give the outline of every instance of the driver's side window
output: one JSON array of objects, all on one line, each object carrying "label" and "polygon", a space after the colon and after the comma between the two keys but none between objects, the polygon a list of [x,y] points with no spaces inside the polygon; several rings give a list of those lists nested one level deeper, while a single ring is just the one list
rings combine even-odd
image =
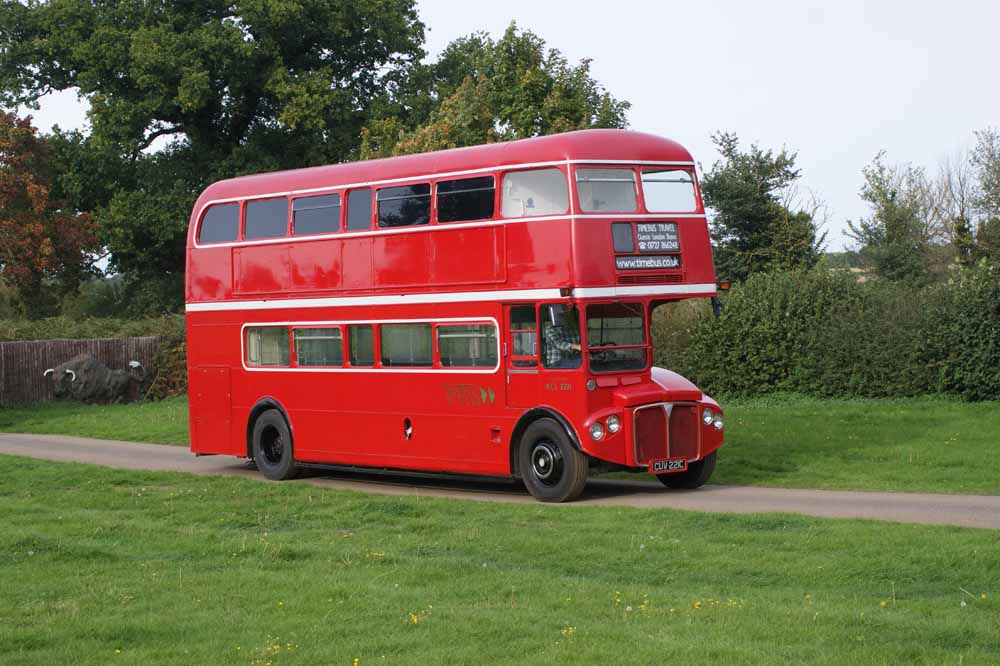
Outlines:
[{"label": "driver's side window", "polygon": [[580,367],[582,362],[580,320],[577,306],[559,303],[542,305],[539,311],[542,335],[541,354],[543,368],[571,369]]}]

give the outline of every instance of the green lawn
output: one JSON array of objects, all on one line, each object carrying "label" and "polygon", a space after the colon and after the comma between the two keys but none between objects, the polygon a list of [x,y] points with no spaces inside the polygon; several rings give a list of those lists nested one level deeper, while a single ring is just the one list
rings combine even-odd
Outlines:
[{"label": "green lawn", "polygon": [[949,493],[1000,494],[1000,403],[970,403],[938,398],[844,401],[785,396],[779,398],[723,403],[726,415],[726,444],[721,451],[714,481],[730,484]]},{"label": "green lawn", "polygon": [[167,444],[187,445],[189,440],[187,398],[172,398],[164,401],[109,405],[90,405],[62,402],[46,402],[22,407],[0,408],[0,431],[7,432],[74,435],[86,437]]},{"label": "green lawn", "polygon": [[[953,400],[928,398],[900,400],[826,400],[789,396],[768,399],[725,401],[727,443],[722,449],[713,482],[750,485],[925,492],[1000,494],[1000,403],[967,403]],[[0,431],[54,433],[184,445],[188,440],[187,402],[182,398],[153,403],[105,406],[53,403],[0,411]]]},{"label": "green lawn", "polygon": [[734,516],[587,506],[510,505],[414,497],[373,496],[301,484],[135,472],[0,456],[0,495],[5,511],[0,543],[0,659],[5,666],[36,664],[579,664],[999,664],[1000,656],[1000,542],[993,531],[769,515]]}]

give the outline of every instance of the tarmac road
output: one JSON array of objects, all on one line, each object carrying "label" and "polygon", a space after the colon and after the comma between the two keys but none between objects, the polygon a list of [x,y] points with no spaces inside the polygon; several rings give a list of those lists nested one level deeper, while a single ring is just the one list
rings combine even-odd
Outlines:
[{"label": "tarmac road", "polygon": [[[664,508],[712,512],[749,513],[781,512],[833,518],[859,518],[900,522],[1000,529],[1000,496],[867,492],[709,485],[694,491],[667,490],[655,481],[634,481],[597,479],[590,481],[581,499],[565,506],[598,505],[619,505],[646,508]],[[87,463],[121,469],[185,472],[200,475],[223,475],[265,480],[263,476],[244,460],[221,456],[196,457],[185,447],[101,440],[55,435],[0,434],[0,453],[55,461]],[[510,483],[411,478],[347,472],[312,471],[296,483],[309,483],[325,487],[391,495],[413,495],[458,498],[474,500],[526,503],[534,501],[521,486]]]}]

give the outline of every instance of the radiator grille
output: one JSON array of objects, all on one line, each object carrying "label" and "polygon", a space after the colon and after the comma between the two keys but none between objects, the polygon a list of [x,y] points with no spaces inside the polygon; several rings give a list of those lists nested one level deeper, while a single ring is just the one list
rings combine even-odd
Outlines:
[{"label": "radiator grille", "polygon": [[636,464],[645,466],[650,460],[666,458],[667,446],[667,429],[665,410],[659,405],[636,410],[635,415],[635,435]]},{"label": "radiator grille", "polygon": [[699,422],[697,405],[678,404],[674,406],[670,414],[669,433],[669,458],[684,458],[688,460],[697,458],[699,453],[698,432]]},{"label": "radiator grille", "polygon": [[683,277],[681,273],[673,273],[671,274],[656,274],[634,275],[619,275],[617,279],[618,284],[631,285],[658,284],[667,283],[677,283],[682,281]]}]

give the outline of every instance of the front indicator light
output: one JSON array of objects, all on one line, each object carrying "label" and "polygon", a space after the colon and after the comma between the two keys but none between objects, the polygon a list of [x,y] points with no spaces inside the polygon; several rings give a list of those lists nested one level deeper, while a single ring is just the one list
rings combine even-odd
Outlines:
[{"label": "front indicator light", "polygon": [[712,424],[715,416],[711,409],[705,409],[703,413],[703,418],[702,416],[703,423],[707,426]]},{"label": "front indicator light", "polygon": [[618,417],[612,414],[607,420],[607,428],[610,433],[617,433],[620,429],[621,425]]},{"label": "front indicator light", "polygon": [[713,421],[713,425],[716,430],[723,430],[723,420],[720,414],[716,414]]},{"label": "front indicator light", "polygon": [[592,379],[589,379],[586,383],[586,387],[588,391],[592,391],[596,390],[597,386],[596,380]]},{"label": "front indicator light", "polygon": [[600,422],[596,422],[591,425],[589,430],[591,438],[596,441],[601,440],[604,436],[604,428]]}]

